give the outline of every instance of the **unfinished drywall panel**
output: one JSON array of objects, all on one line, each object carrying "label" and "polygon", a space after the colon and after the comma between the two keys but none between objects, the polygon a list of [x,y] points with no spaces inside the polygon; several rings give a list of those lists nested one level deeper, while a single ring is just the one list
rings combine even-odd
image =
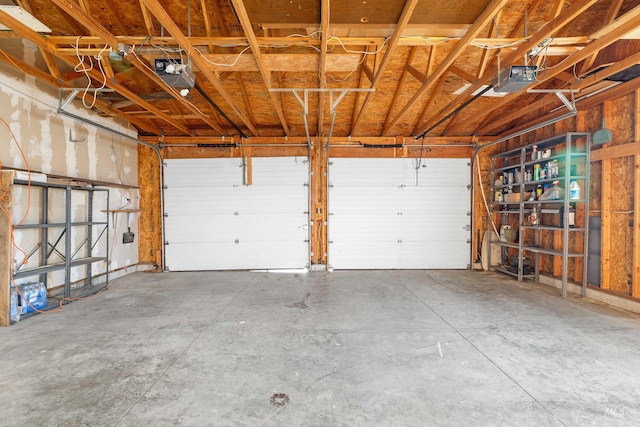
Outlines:
[{"label": "unfinished drywall panel", "polygon": [[[135,142],[126,137],[58,113],[59,98],[56,91],[33,84],[30,78],[0,71],[0,139],[6,143],[0,144],[0,160],[5,168],[31,171],[31,179],[38,179],[38,173],[44,180],[61,179],[65,181],[93,182],[100,187],[108,187],[110,194],[110,202],[94,200],[94,220],[108,215],[103,211],[127,208],[136,209],[139,205],[139,194],[137,188],[137,148]],[[13,192],[14,223],[37,224],[48,215],[50,221],[64,221],[65,211],[64,192],[57,194],[52,193],[46,216],[41,210],[42,190],[35,187],[16,185]],[[118,215],[110,219],[110,252],[112,256],[109,270],[123,269],[138,263],[137,244],[123,244],[122,233],[130,229],[137,234],[138,215],[130,215],[129,221]],[[101,117],[72,102],[64,109],[74,115],[135,137],[135,132],[129,130],[113,120]],[[29,254],[38,244],[40,235],[24,230],[14,232],[17,246]],[[79,221],[86,220],[86,197],[73,194],[71,215]],[[50,274],[49,287],[57,287],[65,280],[59,272]],[[74,230],[71,237],[74,248],[80,247],[84,238],[79,230]],[[83,281],[84,274],[79,269],[72,271],[71,281]],[[23,262],[25,256],[16,248],[13,258],[15,263]],[[93,273],[106,271],[107,266],[95,264]],[[33,265],[39,258],[39,252],[34,252],[29,260]],[[56,255],[54,251],[50,262],[55,262]],[[30,177],[24,173],[21,178],[26,180]]]}]

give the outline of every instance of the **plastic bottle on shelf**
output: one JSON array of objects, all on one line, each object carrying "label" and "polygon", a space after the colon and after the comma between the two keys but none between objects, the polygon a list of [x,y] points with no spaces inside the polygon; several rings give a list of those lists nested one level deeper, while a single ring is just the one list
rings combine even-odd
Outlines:
[{"label": "plastic bottle on shelf", "polygon": [[536,200],[539,200],[540,198],[543,194],[543,188],[541,184],[538,184],[537,188],[536,189]]},{"label": "plastic bottle on shelf", "polygon": [[540,166],[539,164],[535,164],[534,166],[533,179],[534,181],[538,181],[540,178]]},{"label": "plastic bottle on shelf", "polygon": [[560,198],[559,185],[559,181],[554,181],[553,184],[552,196],[551,198],[555,200],[561,199]]},{"label": "plastic bottle on shelf", "polygon": [[555,178],[559,176],[559,167],[558,160],[553,160],[552,164],[553,176],[551,177]]},{"label": "plastic bottle on shelf", "polygon": [[537,160],[538,158],[537,151],[537,147],[535,144],[534,146],[532,146],[531,160]]},{"label": "plastic bottle on shelf", "polygon": [[575,181],[571,181],[569,188],[570,195],[570,199],[575,200],[581,199],[580,198],[580,188],[579,184]]}]

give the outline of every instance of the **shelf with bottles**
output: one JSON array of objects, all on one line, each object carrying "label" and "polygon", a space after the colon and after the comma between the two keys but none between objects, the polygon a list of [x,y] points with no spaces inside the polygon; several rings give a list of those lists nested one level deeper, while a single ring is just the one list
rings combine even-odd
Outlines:
[{"label": "shelf with bottles", "polygon": [[[588,240],[588,230],[583,215],[576,215],[577,211],[588,211],[590,164],[589,160],[590,134],[583,132],[571,132],[509,150],[492,156],[490,173],[492,201],[490,207],[492,219],[498,224],[509,225],[517,230],[517,240],[513,242],[498,241],[493,243],[501,248],[502,258],[497,266],[491,265],[491,269],[512,275],[520,280],[531,277],[539,279],[540,269],[545,256],[559,257],[562,268],[562,292],[565,297],[569,272],[567,267],[569,258],[584,257]],[[513,259],[527,259],[526,267],[522,262],[514,263]],[[512,259],[508,266],[502,265],[506,259]]]}]

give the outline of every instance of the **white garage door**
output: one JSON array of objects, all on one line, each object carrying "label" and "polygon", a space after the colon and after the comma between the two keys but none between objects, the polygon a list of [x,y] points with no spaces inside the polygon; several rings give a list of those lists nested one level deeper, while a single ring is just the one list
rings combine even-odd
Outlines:
[{"label": "white garage door", "polygon": [[181,159],[167,160],[165,170],[165,208],[166,260],[167,268],[173,271],[198,270],[269,269],[306,268],[309,259],[308,238],[308,162],[304,158],[283,157],[279,158],[252,158],[252,185],[243,185],[244,170],[241,159]]},{"label": "white garage door", "polygon": [[348,159],[334,158],[329,168],[329,267],[336,269],[466,269],[469,261],[469,227],[470,193],[468,186],[470,179],[469,159],[423,159],[419,166],[416,159]]}]

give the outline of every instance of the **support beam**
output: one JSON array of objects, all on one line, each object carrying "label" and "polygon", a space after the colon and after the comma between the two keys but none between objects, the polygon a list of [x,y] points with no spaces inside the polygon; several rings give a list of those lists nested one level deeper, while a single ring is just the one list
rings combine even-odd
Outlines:
[{"label": "support beam", "polygon": [[[8,26],[19,35],[33,42],[38,46],[52,53],[55,51],[55,46],[50,43],[47,39],[0,10],[0,20]],[[126,88],[116,83],[107,81],[107,86],[115,90],[119,93],[142,107],[155,114],[161,119],[174,126],[183,132],[189,134],[188,128],[174,120],[168,115],[144,100],[134,93]],[[90,76],[97,80],[101,80],[102,76],[96,69],[89,71]],[[61,59],[71,66],[77,65],[76,61],[66,56],[60,56]],[[145,128],[153,133],[158,134],[160,133],[158,129],[153,130]],[[77,8],[77,4],[73,7]]]},{"label": "support beam", "polygon": [[[519,45],[517,49],[502,59],[502,66],[507,66],[520,61],[522,57],[546,39],[554,34],[598,1],[599,0],[585,0],[571,6],[561,15],[551,21],[539,31],[525,42]],[[486,75],[474,83],[437,113],[432,116],[420,129],[419,133],[429,128],[463,104],[479,89],[484,85],[492,83],[492,76]]]},{"label": "support beam", "polygon": [[153,17],[151,13],[149,11],[144,2],[144,0],[139,0],[141,10],[145,25],[147,32],[148,36],[153,36],[155,33],[155,31],[153,23]]},{"label": "support beam", "polygon": [[[377,68],[372,82],[371,83],[371,88],[374,89],[391,60],[392,55],[396,52],[396,48],[399,40],[410,20],[414,10],[418,3],[418,0],[407,0],[403,9],[402,13],[391,38],[386,47],[386,50],[383,58],[380,64]],[[360,120],[364,114],[373,93],[367,93],[366,97],[360,110],[352,124],[350,133],[354,135]]]},{"label": "support beam", "polygon": [[[601,289],[611,289],[610,277],[611,267],[611,241],[612,231],[611,222],[612,218],[611,214],[612,198],[612,159],[605,159],[601,161],[602,165],[601,194]],[[611,101],[605,101],[603,105],[603,119],[611,124]],[[609,146],[606,143],[604,147]]]},{"label": "support beam", "polygon": [[[320,29],[321,33],[321,39],[319,73],[319,86],[321,90],[327,87],[326,76],[326,68],[328,45],[328,40],[329,36],[328,32],[329,26],[330,4],[329,0],[321,0],[321,25]],[[324,111],[325,95],[322,91],[319,94],[318,113],[317,135],[321,136],[325,133],[323,131],[324,121]]]},{"label": "support beam", "polygon": [[410,72],[415,77],[412,70],[419,73],[411,64],[415,55],[417,49],[415,46],[411,48],[400,79],[393,98],[386,115],[385,122],[383,129],[386,129],[388,123],[391,118],[392,113],[402,92],[403,87]]},{"label": "support beam", "polygon": [[[612,23],[615,19],[624,1],[625,0],[613,0],[610,6],[606,16],[603,21],[604,25],[608,25]],[[593,66],[597,57],[597,53],[587,58],[584,62],[580,70],[579,75],[583,75],[590,70]]]},{"label": "support beam", "polygon": [[[608,28],[604,28],[599,31],[601,37],[583,49],[566,58],[558,64],[546,70],[540,79],[538,84],[548,81],[586,58],[590,55],[598,52],[618,40],[619,38],[640,25],[640,6],[638,6],[623,16],[625,24],[611,24]],[[528,89],[524,88],[516,92],[511,93],[492,104],[491,112],[496,110],[508,104],[513,101]],[[487,132],[493,126],[475,130],[478,133]]]},{"label": "support beam", "polygon": [[[242,0],[231,0],[235,11],[249,43],[252,52],[261,74],[263,80],[266,86],[267,90],[271,89],[271,75],[264,65],[261,56],[262,54],[253,29],[252,24]],[[273,106],[280,120],[285,135],[289,136],[289,127],[286,120],[282,106],[275,94],[270,92],[269,95],[272,101]]]},{"label": "support beam", "polygon": [[141,0],[149,10],[172,35],[179,44],[181,48],[185,50],[199,70],[214,87],[254,135],[258,135],[255,127],[248,118],[245,113],[241,111],[231,96],[219,82],[215,73],[210,70],[207,62],[199,51],[193,48],[193,46],[177,25],[157,0]]},{"label": "support beam", "polygon": [[[640,146],[634,157],[634,210],[633,219],[634,223],[633,232],[633,257],[632,284],[631,293],[633,297],[640,298]],[[634,136],[636,141],[640,141],[640,90],[635,90],[635,105]]]},{"label": "support beam", "polygon": [[[77,7],[68,0],[52,0],[54,3],[91,32],[103,38],[112,48],[116,49],[118,42],[115,36],[84,11]],[[186,102],[182,96],[174,89],[167,86],[157,75],[151,68],[138,57],[134,55],[136,59],[129,62],[159,86],[164,89],[176,99],[184,103],[187,108],[208,124],[215,130],[224,135],[225,133],[219,125],[206,116],[198,109],[190,103]],[[184,132],[188,134],[190,130],[172,119],[169,123],[173,124]],[[107,74],[111,83],[115,80],[112,72]],[[106,64],[105,70],[111,70],[109,65]]]},{"label": "support beam", "polygon": [[0,327],[9,326],[10,322],[10,286],[13,266],[11,245],[12,239],[12,198],[11,193],[13,185],[14,171],[0,171],[0,178],[1,188],[4,193],[0,199],[0,238]]},{"label": "support beam", "polygon": [[493,18],[506,4],[509,0],[492,0],[487,6],[465,35],[455,46],[441,63],[428,80],[414,95],[393,120],[389,124],[389,129],[394,126],[415,102],[430,88],[439,80],[440,80],[458,58],[471,43],[476,36],[484,29]]}]

